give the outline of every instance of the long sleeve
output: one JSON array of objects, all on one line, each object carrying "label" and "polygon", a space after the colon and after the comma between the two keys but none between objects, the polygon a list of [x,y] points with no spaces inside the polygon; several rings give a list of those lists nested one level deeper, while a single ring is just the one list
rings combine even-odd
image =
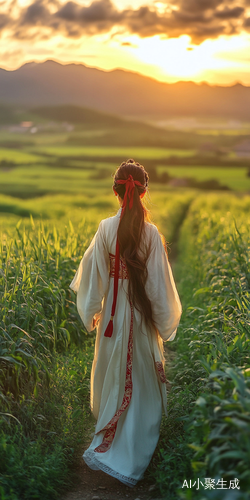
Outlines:
[{"label": "long sleeve", "polygon": [[108,266],[109,258],[105,243],[102,221],[90,245],[84,254],[74,278],[69,287],[77,293],[77,306],[78,312],[86,328],[90,333],[94,328],[94,322],[93,320],[98,318],[102,311],[102,301],[107,290],[109,281],[109,271]]},{"label": "long sleeve", "polygon": [[155,228],[152,240],[151,252],[147,263],[148,277],[146,284],[146,290],[152,305],[153,315],[159,334],[164,341],[170,341],[174,340],[179,323],[182,311],[182,308],[167,255],[157,228]]}]

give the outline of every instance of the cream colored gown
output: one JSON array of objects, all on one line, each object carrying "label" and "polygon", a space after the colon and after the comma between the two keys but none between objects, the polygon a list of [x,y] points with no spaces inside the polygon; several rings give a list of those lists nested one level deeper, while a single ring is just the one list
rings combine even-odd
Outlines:
[{"label": "cream colored gown", "polygon": [[181,306],[166,253],[156,226],[147,222],[144,237],[146,244],[151,238],[151,252],[147,263],[148,275],[146,286],[146,291],[152,305],[154,319],[158,330],[156,334],[141,318],[140,313],[130,305],[127,294],[128,284],[125,264],[120,259],[120,269],[116,310],[114,320],[114,330],[111,338],[104,337],[104,333],[110,318],[113,295],[113,271],[117,232],[121,210],[114,216],[101,221],[98,230],[83,257],[70,287],[77,292],[77,308],[84,325],[89,332],[94,329],[94,320],[98,320],[94,359],[91,374],[91,408],[97,421],[94,439],[82,457],[91,469],[100,469],[129,486],[134,486],[143,476],[158,442],[162,411],[167,415],[167,401],[162,342],[174,340],[181,315]]}]

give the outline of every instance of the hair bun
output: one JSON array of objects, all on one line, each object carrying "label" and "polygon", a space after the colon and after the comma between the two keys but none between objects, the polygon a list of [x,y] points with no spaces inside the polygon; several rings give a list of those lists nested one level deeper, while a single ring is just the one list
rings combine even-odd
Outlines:
[{"label": "hair bun", "polygon": [[138,190],[140,194],[147,189],[149,177],[144,167],[138,162],[131,158],[121,163],[117,169],[114,175],[114,182],[113,186],[118,193],[122,198],[125,192],[124,186],[119,187],[116,181],[118,180],[123,180],[127,179],[129,175],[132,175],[133,179],[139,181],[143,186],[137,186],[137,190]]}]

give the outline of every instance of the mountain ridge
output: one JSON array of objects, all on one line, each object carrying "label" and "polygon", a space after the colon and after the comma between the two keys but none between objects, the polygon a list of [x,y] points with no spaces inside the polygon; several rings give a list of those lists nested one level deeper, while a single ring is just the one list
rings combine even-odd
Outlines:
[{"label": "mountain ridge", "polygon": [[62,63],[52,59],[46,59],[45,61],[37,62],[33,61],[27,62],[23,64],[16,69],[10,70],[4,68],[0,68],[0,71],[3,70],[7,72],[13,72],[17,71],[22,68],[30,66],[33,67],[44,64],[51,63],[60,66],[68,67],[69,66],[78,66],[83,67],[87,69],[96,70],[99,72],[111,74],[116,72],[127,73],[134,75],[137,75],[145,79],[152,80],[156,82],[164,85],[173,86],[181,84],[185,85],[187,84],[191,84],[198,87],[203,86],[207,86],[211,88],[232,88],[238,86],[245,88],[250,88],[250,85],[246,85],[241,82],[236,82],[230,85],[226,85],[212,84],[206,81],[199,82],[195,82],[191,80],[179,80],[175,82],[165,82],[153,77],[148,76],[136,71],[131,70],[127,70],[123,68],[116,68],[109,70],[107,70],[88,65],[78,62],[72,62]]},{"label": "mountain ridge", "polygon": [[58,61],[48,60],[40,63],[30,62],[25,64],[14,70],[6,70],[0,67],[0,103],[5,104],[36,106],[69,104],[88,107],[96,110],[120,115],[138,117],[138,119],[155,116],[162,118],[177,116],[196,116],[228,118],[237,118],[243,120],[249,120],[250,112],[250,87],[237,83],[231,86],[212,86],[206,82],[198,84],[191,81],[179,81],[175,83],[165,83],[139,73],[118,69],[107,71],[89,67],[79,63],[60,64]]}]

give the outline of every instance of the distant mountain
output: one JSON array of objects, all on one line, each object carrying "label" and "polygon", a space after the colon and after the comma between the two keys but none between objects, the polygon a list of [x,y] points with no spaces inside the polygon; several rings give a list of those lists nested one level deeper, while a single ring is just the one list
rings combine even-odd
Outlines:
[{"label": "distant mountain", "polygon": [[105,71],[87,67],[81,64],[71,64],[63,65],[53,61],[47,61],[43,63],[29,63],[12,72],[0,68],[0,103],[30,106],[44,106],[69,104],[88,107],[97,110],[116,114],[121,116],[148,117],[166,118],[172,116],[186,116],[232,118],[250,120],[250,88],[239,84],[230,87],[212,86],[205,83],[199,85],[192,82],[180,82],[173,84],[162,83],[139,74],[121,70]]},{"label": "distant mountain", "polygon": [[81,125],[89,129],[102,129],[103,126],[106,129],[124,126],[124,121],[123,119],[113,115],[98,111],[73,105],[59,105],[57,106],[47,106],[37,107],[31,108],[30,112],[39,117],[46,120],[51,120],[59,122],[68,122],[72,123],[76,125]]},{"label": "distant mountain", "polygon": [[[133,119],[127,119],[122,115],[121,117],[83,107],[72,105],[60,105],[56,106],[49,106],[35,107],[26,110],[22,109],[23,116],[28,120],[34,121],[36,126],[43,126],[44,121],[48,126],[48,122],[68,122],[68,124],[74,124],[75,128],[69,135],[67,139],[68,144],[79,146],[87,145],[112,146],[142,146],[163,147],[191,149],[200,145],[204,140],[204,136],[186,132],[167,131],[161,128]],[[20,115],[20,111],[17,107],[15,117],[15,122]],[[6,105],[5,107],[5,117],[7,116]],[[1,116],[1,105],[0,107],[0,118]],[[13,114],[15,112],[10,108]],[[13,121],[13,115],[10,116]]]},{"label": "distant mountain", "polygon": [[26,132],[26,141],[14,139],[2,140],[0,135],[0,146],[8,144],[10,147],[19,148],[23,146],[24,142],[31,142],[30,130],[35,128],[37,132],[56,133],[67,132],[68,136],[66,140],[68,144],[72,145],[81,146],[85,145],[114,146],[122,147],[127,146],[143,146],[178,148],[187,149],[197,147],[204,141],[204,136],[187,132],[170,130],[166,132],[165,128],[160,128],[141,121],[128,119],[88,108],[72,105],[43,106],[30,108],[27,106],[0,104],[0,127],[3,126],[7,130],[18,132]]}]

